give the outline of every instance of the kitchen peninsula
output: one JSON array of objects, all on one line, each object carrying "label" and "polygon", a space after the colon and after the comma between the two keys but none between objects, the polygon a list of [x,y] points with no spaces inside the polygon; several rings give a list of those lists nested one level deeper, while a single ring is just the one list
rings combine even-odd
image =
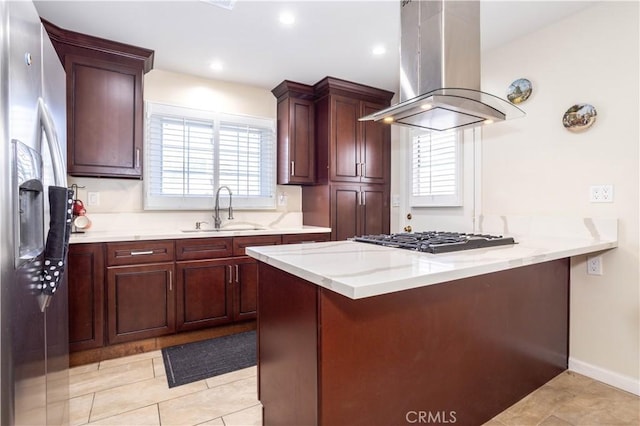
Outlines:
[{"label": "kitchen peninsula", "polygon": [[262,403],[264,424],[369,425],[427,423],[481,424],[568,368],[568,341],[570,257],[616,247],[618,234],[600,233],[589,219],[580,225],[585,235],[566,237],[517,237],[518,244],[434,255],[349,241],[248,248],[247,254],[259,260],[258,318],[259,342],[259,398]]}]

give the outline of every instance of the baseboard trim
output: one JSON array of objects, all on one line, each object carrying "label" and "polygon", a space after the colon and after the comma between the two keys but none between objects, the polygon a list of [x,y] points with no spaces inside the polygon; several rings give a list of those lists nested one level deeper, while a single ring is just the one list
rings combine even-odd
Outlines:
[{"label": "baseboard trim", "polygon": [[640,380],[627,376],[622,375],[582,361],[573,358],[569,358],[568,368],[570,370],[583,375],[615,387],[634,394],[640,396]]}]

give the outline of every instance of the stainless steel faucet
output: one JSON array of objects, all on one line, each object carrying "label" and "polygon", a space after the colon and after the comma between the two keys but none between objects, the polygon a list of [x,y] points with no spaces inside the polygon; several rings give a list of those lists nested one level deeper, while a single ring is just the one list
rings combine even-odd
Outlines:
[{"label": "stainless steel faucet", "polygon": [[220,192],[224,187],[228,191],[229,195],[228,220],[233,220],[232,198],[232,193],[229,187],[225,185],[219,187],[216,193],[215,199],[214,216],[213,215],[214,221],[214,228],[219,231],[222,221],[220,217],[219,206],[219,198]]}]

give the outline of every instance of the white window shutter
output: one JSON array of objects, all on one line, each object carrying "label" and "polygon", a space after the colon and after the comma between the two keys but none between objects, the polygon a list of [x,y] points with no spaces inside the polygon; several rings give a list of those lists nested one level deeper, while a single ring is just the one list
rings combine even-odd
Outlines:
[{"label": "white window shutter", "polygon": [[412,137],[412,171],[410,204],[415,207],[433,207],[456,206],[462,205],[462,142],[462,132],[455,130],[438,132],[437,131],[414,133]]},{"label": "white window shutter", "polygon": [[145,149],[145,209],[172,210],[189,210],[212,209],[215,192],[219,186],[226,185],[232,189],[234,207],[241,209],[262,209],[275,207],[275,134],[273,120],[220,114],[152,103],[147,103]]}]

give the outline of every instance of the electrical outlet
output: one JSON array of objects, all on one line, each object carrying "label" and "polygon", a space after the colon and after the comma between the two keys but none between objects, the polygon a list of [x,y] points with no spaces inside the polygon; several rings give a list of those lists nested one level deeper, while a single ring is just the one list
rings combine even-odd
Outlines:
[{"label": "electrical outlet", "polygon": [[590,202],[597,203],[613,203],[613,185],[595,185],[590,187]]},{"label": "electrical outlet", "polygon": [[602,260],[602,255],[587,257],[587,274],[592,275],[603,275]]},{"label": "electrical outlet", "polygon": [[100,202],[100,196],[99,192],[88,192],[87,195],[88,199],[87,201],[89,206],[99,206]]}]

